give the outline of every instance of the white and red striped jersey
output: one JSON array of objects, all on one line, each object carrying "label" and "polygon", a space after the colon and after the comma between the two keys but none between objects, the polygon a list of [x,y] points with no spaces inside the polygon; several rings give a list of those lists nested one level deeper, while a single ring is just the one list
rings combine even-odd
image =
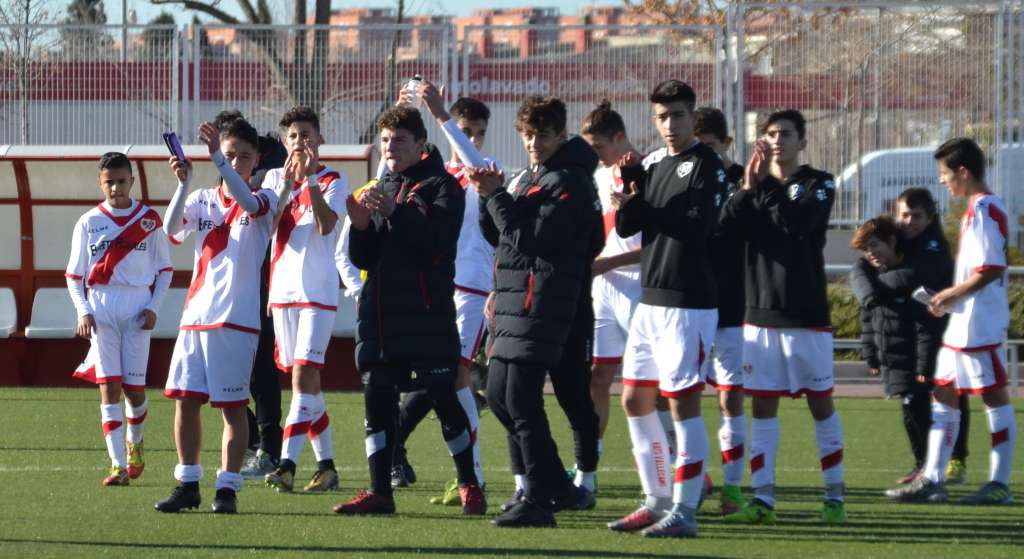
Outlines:
[{"label": "white and red striped jersey", "polygon": [[[593,173],[602,207],[604,227],[606,237],[604,249],[598,257],[606,258],[642,249],[642,241],[640,232],[625,239],[619,235],[615,227],[615,210],[611,204],[611,192],[623,192],[623,183],[617,167],[601,166]],[[607,273],[627,274],[638,279],[640,271],[640,264],[638,263],[617,268]]]},{"label": "white and red striped jersey", "polygon": [[73,232],[70,255],[65,275],[69,280],[84,281],[86,286],[101,285],[152,286],[158,273],[172,271],[168,242],[162,231],[162,219],[156,211],[142,203],[132,200],[132,207],[125,209],[111,208],[105,201],[80,217]]},{"label": "white and red striped jersey", "polygon": [[[468,178],[465,174],[465,166],[450,161],[445,164],[446,170],[457,179],[465,192],[465,212],[457,244],[455,283],[457,289],[485,296],[491,292],[493,281],[493,271],[494,249],[483,236],[479,223],[479,196],[474,188],[470,187]],[[494,163],[501,165],[489,158],[484,158],[487,167]]]},{"label": "white and red striped jersey", "polygon": [[960,284],[976,272],[991,269],[1003,270],[1003,276],[960,301],[951,309],[949,322],[944,335],[944,345],[956,349],[971,349],[997,345],[1003,342],[1009,323],[1009,307],[1006,276],[1008,243],[1008,216],[1002,201],[992,193],[982,193],[971,196],[966,210],[961,219],[959,240],[955,267],[954,284]]},{"label": "white and red striped jersey", "polygon": [[338,276],[334,260],[339,227],[345,217],[348,189],[346,176],[322,165],[315,177],[326,203],[339,219],[339,224],[328,235],[321,235],[317,229],[308,183],[297,184],[283,179],[283,169],[275,169],[268,172],[264,184],[275,190],[280,198],[288,197],[271,243],[270,283],[269,302],[276,307],[305,306],[336,310],[339,287]]},{"label": "white and red striped jersey", "polygon": [[226,198],[220,186],[195,190],[186,199],[183,216],[183,229],[171,238],[171,242],[181,244],[189,234],[195,233],[194,264],[193,275],[184,306],[180,328],[197,330],[227,327],[258,334],[260,327],[260,273],[273,226],[273,211],[277,203],[277,195],[267,187],[253,192],[259,202],[259,209],[253,214],[245,213],[232,198]]}]

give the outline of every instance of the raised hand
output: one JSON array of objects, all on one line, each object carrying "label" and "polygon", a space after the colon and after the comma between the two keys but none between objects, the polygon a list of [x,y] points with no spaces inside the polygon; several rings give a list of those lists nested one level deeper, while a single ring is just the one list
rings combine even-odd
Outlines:
[{"label": "raised hand", "polygon": [[619,168],[631,167],[636,166],[641,164],[643,160],[643,156],[636,150],[630,150],[620,158],[617,164]]},{"label": "raised hand", "polygon": [[220,133],[216,126],[209,122],[204,121],[200,126],[199,131],[200,140],[207,145],[209,153],[212,154],[220,149]]},{"label": "raised hand", "polygon": [[745,169],[742,190],[756,190],[758,186],[764,179],[767,175],[771,158],[771,152],[769,144],[764,140],[758,140],[755,144],[753,153]]},{"label": "raised hand", "polygon": [[363,193],[360,203],[372,211],[378,213],[387,219],[393,214],[396,204],[395,200],[390,196],[385,193],[377,186],[366,189]]},{"label": "raised hand", "polygon": [[350,220],[352,227],[358,230],[362,231],[367,229],[369,225],[372,211],[359,201],[356,200],[354,196],[349,195],[346,199],[347,214]]},{"label": "raised hand", "polygon": [[170,166],[180,184],[186,184],[190,181],[192,170],[191,164],[188,160],[184,161],[180,161],[176,157],[171,156],[168,161]]},{"label": "raised hand", "polygon": [[309,176],[314,175],[319,167],[320,162],[319,157],[319,147],[316,142],[314,142],[312,138],[307,138],[302,142],[304,147],[305,161],[304,176]]},{"label": "raised hand", "polygon": [[466,169],[466,176],[480,196],[487,197],[493,194],[502,188],[505,180],[504,174],[493,161],[488,168],[474,168],[470,167]]},{"label": "raised hand", "polygon": [[637,186],[635,182],[631,181],[626,185],[623,185],[623,189],[620,193],[613,190],[610,193],[610,200],[612,207],[616,210],[618,210],[630,200],[637,195]]},{"label": "raised hand", "polygon": [[424,79],[419,88],[419,94],[427,108],[433,117],[439,121],[446,121],[451,118],[444,106],[444,85],[439,89],[432,83]]}]

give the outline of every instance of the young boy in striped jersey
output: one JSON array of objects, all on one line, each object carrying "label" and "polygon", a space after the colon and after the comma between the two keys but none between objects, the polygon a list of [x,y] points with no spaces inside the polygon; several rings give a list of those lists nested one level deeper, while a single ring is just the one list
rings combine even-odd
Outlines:
[{"label": "young boy in striped jersey", "polygon": [[[147,400],[144,392],[151,332],[157,320],[157,312],[170,283],[172,271],[167,240],[161,231],[161,219],[154,210],[129,196],[134,179],[130,160],[121,153],[107,152],[100,159],[99,185],[105,201],[84,214],[78,221],[73,232],[70,258],[65,275],[69,292],[78,316],[77,335],[91,340],[87,357],[74,373],[75,377],[98,385],[101,398],[101,420],[112,469],[102,483],[107,486],[129,485],[129,479],[139,478],[143,470],[143,423],[147,414]],[[122,388],[125,396],[125,415],[120,406]],[[123,423],[127,415],[127,449]]]}]

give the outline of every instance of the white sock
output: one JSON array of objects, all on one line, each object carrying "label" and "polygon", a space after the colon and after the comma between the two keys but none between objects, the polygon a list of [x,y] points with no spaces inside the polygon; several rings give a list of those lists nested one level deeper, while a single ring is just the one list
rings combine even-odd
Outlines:
[{"label": "white sock", "polygon": [[670,410],[658,410],[657,414],[663,430],[666,434],[668,447],[669,456],[674,456],[678,447],[675,434],[674,421]]},{"label": "white sock", "polygon": [[282,458],[297,464],[301,455],[311,422],[311,414],[317,406],[315,395],[294,392],[293,394],[283,433]]},{"label": "white sock", "polygon": [[332,459],[334,458],[333,447],[332,430],[326,408],[324,394],[321,392],[313,396],[315,400],[315,406],[310,415],[311,420],[308,432],[308,435],[317,461]]},{"label": "white sock", "polygon": [[837,411],[828,418],[821,421],[815,421],[815,433],[823,479],[826,486],[833,486],[843,483],[844,477],[843,452],[843,438],[841,425]]},{"label": "white sock", "polygon": [[777,417],[763,419],[753,418],[751,423],[750,454],[751,485],[755,490],[755,495],[771,507],[776,503],[773,494],[758,494],[757,489],[761,487],[771,489],[775,484],[775,465],[779,442],[779,421]]},{"label": "white sock", "polygon": [[191,482],[199,482],[203,476],[203,469],[201,464],[176,464],[174,471],[174,478],[180,482],[184,483]]},{"label": "white sock", "polygon": [[243,477],[237,472],[232,472],[218,469],[215,485],[216,490],[224,489],[230,489],[236,492],[240,492],[242,490],[243,482]]},{"label": "white sock", "polygon": [[123,425],[123,417],[121,408],[119,403],[114,404],[100,405],[101,419],[101,423],[108,452],[113,467],[127,467],[125,437]]},{"label": "white sock", "polygon": [[127,441],[135,445],[143,441],[144,424],[148,411],[148,400],[144,399],[142,403],[138,406],[134,406],[126,398],[125,405],[125,415],[128,423],[127,430]]},{"label": "white sock", "polygon": [[456,392],[458,400],[465,412],[469,423],[470,440],[473,448],[473,459],[475,472],[478,483],[481,487],[485,484],[484,479],[480,456],[479,433],[480,424],[479,415],[474,395],[470,387],[466,386]]},{"label": "white sock", "polygon": [[681,421],[674,422],[677,440],[679,444],[675,465],[675,470],[673,490],[673,504],[682,505],[692,510],[696,510],[700,502],[704,483],[704,475],[709,448],[709,444],[704,422],[702,416],[697,416]]},{"label": "white sock", "polygon": [[527,479],[525,474],[514,474],[515,485],[516,489],[524,491],[526,490],[527,483]]},{"label": "white sock", "polygon": [[990,481],[996,481],[1008,486],[1011,471],[1017,431],[1015,422],[1013,406],[1009,404],[996,408],[990,408],[986,410],[991,437],[990,466]]},{"label": "white sock", "polygon": [[935,483],[945,481],[945,470],[952,454],[959,430],[960,410],[938,402],[932,402],[932,423],[928,437],[928,447],[925,468],[922,475]]},{"label": "white sock", "polygon": [[666,499],[671,496],[672,491],[671,478],[672,471],[671,464],[671,454],[669,454],[667,437],[657,414],[652,413],[641,417],[626,417],[633,446],[633,451],[642,487],[645,494],[652,497]]},{"label": "white sock", "polygon": [[577,469],[574,480],[574,485],[584,488],[591,492],[596,490],[596,472],[587,472]]},{"label": "white sock", "polygon": [[734,416],[721,416],[721,424],[718,434],[722,460],[723,480],[724,485],[739,486],[742,481],[745,463],[744,456],[744,447],[746,440],[746,419],[744,415]]}]

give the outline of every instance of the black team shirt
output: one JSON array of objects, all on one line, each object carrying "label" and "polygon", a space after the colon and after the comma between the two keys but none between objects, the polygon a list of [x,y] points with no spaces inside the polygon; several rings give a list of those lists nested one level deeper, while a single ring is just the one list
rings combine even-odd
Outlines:
[{"label": "black team shirt", "polygon": [[[745,242],[742,233],[733,228],[719,226],[716,230],[711,242],[711,260],[718,291],[718,328],[742,327],[745,310],[745,284],[744,280]],[[742,165],[734,163],[726,169],[726,181],[721,192],[721,198],[723,210],[726,201],[742,188],[744,169]]]}]

